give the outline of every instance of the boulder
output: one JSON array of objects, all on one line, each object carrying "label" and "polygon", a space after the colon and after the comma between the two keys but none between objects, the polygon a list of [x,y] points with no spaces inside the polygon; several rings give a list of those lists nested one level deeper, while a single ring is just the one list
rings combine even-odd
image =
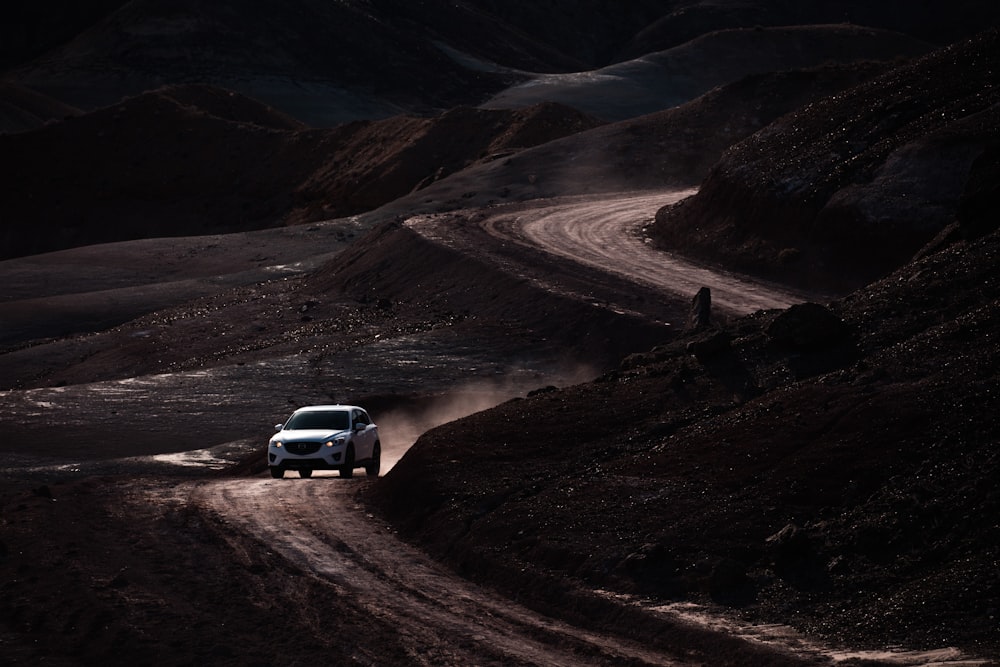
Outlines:
[{"label": "boulder", "polygon": [[707,287],[701,287],[693,298],[692,301],[689,323],[692,329],[696,329],[705,327],[710,325],[711,321],[711,290]]},{"label": "boulder", "polygon": [[814,303],[803,303],[791,306],[775,318],[766,331],[772,345],[780,347],[803,351],[819,350],[845,342],[850,338],[851,331],[849,326],[824,306]]}]

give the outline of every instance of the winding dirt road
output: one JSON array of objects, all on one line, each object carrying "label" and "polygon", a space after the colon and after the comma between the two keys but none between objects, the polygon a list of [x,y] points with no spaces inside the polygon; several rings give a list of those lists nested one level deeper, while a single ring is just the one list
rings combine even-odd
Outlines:
[{"label": "winding dirt road", "polygon": [[[175,489],[172,501],[193,505],[218,517],[231,531],[258,539],[281,557],[339,595],[348,597],[382,625],[398,628],[398,638],[415,664],[454,665],[685,665],[682,647],[672,654],[612,635],[592,632],[537,613],[480,588],[455,575],[399,539],[353,499],[357,481],[340,480],[332,473],[299,480],[246,479],[201,481]],[[537,208],[517,207],[516,211],[476,217],[477,223],[456,228],[455,219],[423,215],[406,222],[425,236],[481,254],[494,254],[500,265],[519,255],[500,251],[511,244],[542,251],[559,259],[550,265],[578,263],[687,298],[704,284],[712,288],[716,304],[732,312],[778,307],[800,300],[799,295],[706,270],[647,248],[635,231],[651,219],[657,208],[690,193],[677,192],[541,203]],[[538,271],[527,257],[505,267],[512,270]],[[686,623],[678,615],[672,615],[671,624]]]},{"label": "winding dirt road", "polygon": [[[532,201],[527,204],[454,214],[414,215],[405,224],[427,238],[478,255],[551,291],[558,291],[597,301],[607,300],[608,306],[621,310],[634,309],[623,305],[621,289],[608,291],[607,281],[614,278],[630,292],[642,288],[679,304],[688,304],[701,287],[711,288],[713,309],[732,315],[743,315],[763,309],[785,308],[793,304],[823,297],[747,276],[704,266],[681,257],[652,248],[642,235],[643,228],[652,222],[657,210],[693,194],[693,190],[650,191]],[[525,254],[520,258],[511,248],[521,248]]]},{"label": "winding dirt road", "polygon": [[641,236],[641,228],[651,223],[658,209],[693,194],[692,190],[646,195],[624,194],[587,202],[560,203],[516,220],[522,236],[529,242],[555,255],[586,264],[665,291],[689,297],[705,286],[712,289],[712,305],[735,314],[743,314],[762,309],[784,308],[807,299],[807,294],[730,272],[708,269],[674,255],[650,248]]}]

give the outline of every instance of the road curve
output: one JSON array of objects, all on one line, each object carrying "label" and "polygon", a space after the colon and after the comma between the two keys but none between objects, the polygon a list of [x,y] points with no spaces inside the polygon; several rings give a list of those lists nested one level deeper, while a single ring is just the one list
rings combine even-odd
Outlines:
[{"label": "road curve", "polygon": [[557,666],[602,665],[682,665],[691,664],[637,643],[591,632],[539,614],[486,591],[452,574],[425,554],[399,540],[389,528],[364,511],[352,496],[362,480],[344,480],[321,473],[309,480],[235,479],[204,482],[174,493],[189,494],[184,500],[222,517],[229,526],[257,538],[294,565],[346,596],[381,622],[399,629],[399,639],[406,645],[415,665],[534,665]]},{"label": "road curve", "polygon": [[704,267],[675,255],[654,249],[642,238],[641,228],[652,222],[657,209],[694,194],[694,190],[674,190],[651,193],[625,193],[603,196],[598,199],[580,199],[557,201],[509,216],[501,214],[487,220],[484,225],[492,235],[507,240],[519,239],[555,255],[602,270],[657,289],[690,298],[703,286],[711,289],[713,306],[733,314],[744,314],[763,309],[783,308],[809,300],[810,295],[760,280],[730,272]]}]

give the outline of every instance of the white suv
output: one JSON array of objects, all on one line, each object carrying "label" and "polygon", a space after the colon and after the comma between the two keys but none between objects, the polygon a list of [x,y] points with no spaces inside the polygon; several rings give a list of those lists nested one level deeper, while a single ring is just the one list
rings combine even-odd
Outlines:
[{"label": "white suv", "polygon": [[312,475],[313,470],[338,470],[341,477],[351,478],[356,467],[364,467],[368,476],[379,476],[381,449],[377,427],[361,407],[346,405],[320,405],[303,407],[293,412],[286,422],[275,426],[277,432],[269,441],[267,454],[270,473],[273,478],[282,478],[286,470],[297,470],[301,477],[306,478]]}]

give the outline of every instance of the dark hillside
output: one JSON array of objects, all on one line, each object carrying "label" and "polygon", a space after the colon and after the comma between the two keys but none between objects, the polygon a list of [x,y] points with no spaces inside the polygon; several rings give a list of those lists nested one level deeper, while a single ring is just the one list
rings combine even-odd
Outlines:
[{"label": "dark hillside", "polygon": [[462,572],[536,604],[580,608],[594,587],[661,600],[691,600],[727,605],[756,620],[785,622],[859,646],[894,644],[910,647],[957,645],[977,655],[1000,657],[995,614],[1000,605],[1000,510],[997,406],[1000,384],[994,370],[1000,362],[1000,285],[995,268],[1000,258],[1000,236],[996,231],[975,241],[960,241],[827,308],[813,303],[749,316],[721,329],[707,329],[625,360],[620,369],[591,383],[517,399],[425,434],[369,496],[409,537]]},{"label": "dark hillside", "polygon": [[522,150],[596,127],[603,123],[575,110],[558,104],[543,103],[527,109],[504,111],[459,107],[432,118],[399,117],[371,123],[350,124],[330,131],[331,135],[344,137],[332,145],[330,157],[296,191],[296,200],[313,203],[285,219],[291,224],[315,219],[339,217],[371,210],[410,193],[416,193],[438,180],[481,162],[515,154]]},{"label": "dark hillside", "polygon": [[[508,0],[468,0],[460,4],[474,8],[483,15],[495,17],[529,39],[532,44],[544,45],[563,56],[562,60],[549,62],[544,69],[530,68],[534,71],[568,71],[593,69],[614,62],[622,47],[649,24],[683,1],[639,0],[611,3],[601,0],[557,0],[553,2],[512,2]],[[469,52],[491,57],[483,47],[467,40],[461,43]],[[498,58],[492,58],[505,65],[526,69],[524,59]]]},{"label": "dark hillside", "polygon": [[233,92],[205,86],[166,87],[90,113],[20,134],[0,135],[0,154],[7,155],[0,178],[4,215],[1,258],[114,240],[240,231],[349,215],[374,208],[499,151],[513,151],[596,126],[597,122],[567,108],[548,105],[513,112],[457,109],[437,118],[400,117],[378,121],[352,123],[328,130],[309,130],[286,115]]},{"label": "dark hillside", "polygon": [[433,212],[522,201],[539,198],[664,187],[690,187],[698,184],[728,147],[785,114],[807,104],[849,88],[884,71],[889,65],[869,62],[851,65],[833,65],[810,69],[754,75],[717,88],[692,101],[667,110],[616,123],[606,124],[465,169],[387,205],[384,210],[406,215],[416,212]]},{"label": "dark hillside", "polygon": [[1000,33],[993,29],[969,41],[949,47],[781,119],[728,150],[706,178],[696,198],[658,214],[654,233],[663,246],[782,280],[835,289],[854,289],[900,266],[952,222],[975,159],[1000,140],[1000,85]]}]

